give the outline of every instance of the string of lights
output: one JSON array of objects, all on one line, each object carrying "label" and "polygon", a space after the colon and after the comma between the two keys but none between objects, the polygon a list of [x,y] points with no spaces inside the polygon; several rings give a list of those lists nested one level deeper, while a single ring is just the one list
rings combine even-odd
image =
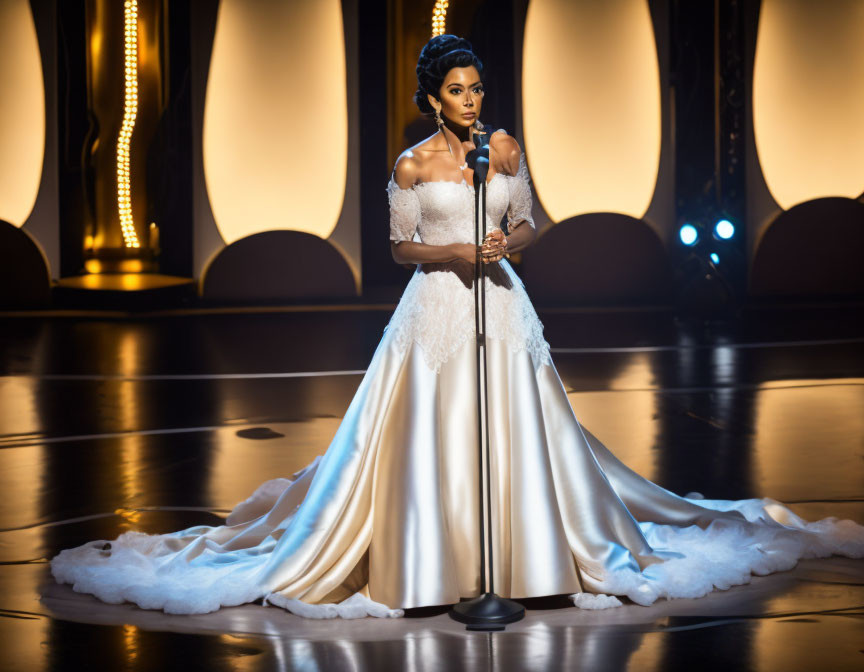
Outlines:
[{"label": "string of lights", "polygon": [[432,37],[444,34],[446,31],[446,13],[450,3],[446,0],[437,0],[433,9],[432,22]]},{"label": "string of lights", "polygon": [[126,247],[139,248],[140,244],[134,226],[131,201],[130,158],[130,145],[138,108],[137,46],[138,38],[138,11],[137,0],[125,0],[125,88],[124,115],[117,145],[117,193],[119,217],[124,241]]}]

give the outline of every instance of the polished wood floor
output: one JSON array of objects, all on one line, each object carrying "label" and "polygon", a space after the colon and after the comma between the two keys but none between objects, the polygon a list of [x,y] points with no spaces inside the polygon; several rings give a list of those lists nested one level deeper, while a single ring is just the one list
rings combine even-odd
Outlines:
[{"label": "polished wood floor", "polygon": [[[528,617],[498,633],[470,633],[439,609],[416,610],[403,619],[311,622],[278,609],[249,605],[202,616],[170,616],[125,605],[106,605],[52,582],[46,561],[61,549],[134,529],[155,534],[199,523],[216,523],[263,480],[293,473],[327,448],[389,318],[392,305],[366,309],[245,312],[198,311],[134,314],[65,311],[61,314],[0,315],[0,670],[558,670],[811,670],[864,669],[864,561],[841,559],[801,562],[796,569],[702,598],[587,613],[555,599],[527,601]],[[864,314],[859,305],[812,310],[761,310],[727,325],[680,321],[668,313],[540,311],[556,364],[578,418],[635,470],[680,494],[698,491],[711,498],[773,497],[810,519],[833,515],[864,522]]]}]

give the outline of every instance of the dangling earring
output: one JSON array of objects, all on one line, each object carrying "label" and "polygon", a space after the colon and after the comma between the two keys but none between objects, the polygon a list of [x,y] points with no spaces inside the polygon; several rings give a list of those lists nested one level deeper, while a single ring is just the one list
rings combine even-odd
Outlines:
[{"label": "dangling earring", "polygon": [[483,131],[484,126],[480,121],[479,119],[476,119],[474,123],[474,129],[479,132]]},{"label": "dangling earring", "polygon": [[443,126],[443,119],[441,118],[440,111],[439,109],[435,109],[435,119],[436,123],[439,127]]}]

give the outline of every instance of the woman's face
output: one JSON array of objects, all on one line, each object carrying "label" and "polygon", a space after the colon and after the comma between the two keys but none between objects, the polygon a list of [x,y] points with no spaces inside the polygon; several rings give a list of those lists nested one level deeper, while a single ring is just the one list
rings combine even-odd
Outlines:
[{"label": "woman's face", "polygon": [[452,68],[445,77],[444,82],[439,91],[439,98],[437,102],[433,96],[428,96],[430,102],[435,108],[440,100],[441,114],[452,122],[467,127],[472,125],[479,118],[484,94],[483,85],[476,67],[472,66]]}]

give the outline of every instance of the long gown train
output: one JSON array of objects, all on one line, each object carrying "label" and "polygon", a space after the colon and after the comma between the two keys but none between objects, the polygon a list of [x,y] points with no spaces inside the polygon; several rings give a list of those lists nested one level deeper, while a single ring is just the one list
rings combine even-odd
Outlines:
[{"label": "long gown train", "polygon": [[[465,268],[455,264],[432,264],[416,269],[380,341],[365,374],[327,451],[293,476],[266,481],[219,526],[200,526],[162,535],[127,532],[109,544],[104,539],[62,551],[50,564],[56,579],[113,604],[126,601],[172,613],[202,613],[259,599],[307,617],[401,616],[405,608],[454,603],[480,594],[476,385],[473,290]],[[864,558],[864,527],[847,520],[805,521],[773,499],[711,500],[679,497],[630,470],[577,420],[542,335],[542,326],[518,276],[504,259],[487,277],[487,344],[495,590],[512,598],[566,594],[582,609],[621,605],[618,595],[647,606],[662,597],[694,597],[749,581],[751,576],[792,568],[801,559],[837,554]],[[418,238],[432,244],[473,241],[473,188],[466,183],[430,182],[402,190],[390,179],[391,241]],[[511,224],[533,225],[529,181],[523,154],[517,176],[494,175],[487,189],[488,228],[496,228],[505,215]]]}]

